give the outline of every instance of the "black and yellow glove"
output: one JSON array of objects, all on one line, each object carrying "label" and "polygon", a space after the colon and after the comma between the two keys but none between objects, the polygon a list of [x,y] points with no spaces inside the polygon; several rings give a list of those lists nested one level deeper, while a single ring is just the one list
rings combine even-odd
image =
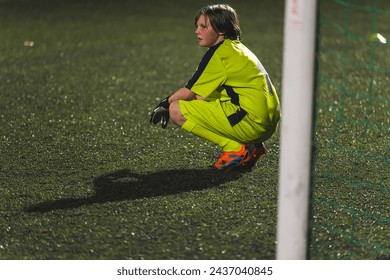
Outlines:
[{"label": "black and yellow glove", "polygon": [[169,96],[168,96],[161,101],[153,111],[150,118],[150,123],[152,124],[156,124],[159,122],[161,123],[161,127],[164,129],[167,127],[169,119],[169,102],[168,100]]}]

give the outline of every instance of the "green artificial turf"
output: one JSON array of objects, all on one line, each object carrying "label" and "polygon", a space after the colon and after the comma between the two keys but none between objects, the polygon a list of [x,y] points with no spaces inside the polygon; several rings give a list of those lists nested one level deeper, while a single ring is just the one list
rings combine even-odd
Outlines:
[{"label": "green artificial turf", "polygon": [[[268,154],[251,173],[221,174],[208,169],[220,152],[218,148],[177,128],[171,123],[166,130],[149,124],[149,114],[160,100],[184,85],[192,75],[205,50],[197,46],[193,19],[195,12],[209,1],[164,1],[164,6],[153,1],[109,0],[0,0],[0,259],[275,259],[279,147],[279,131],[267,142]],[[339,87],[320,84],[315,153],[311,258],[324,259],[344,259],[385,258],[388,253],[388,202],[389,104],[385,95],[389,79],[384,73],[377,81],[380,89],[374,93],[380,96],[371,103],[360,99],[343,99],[343,106],[352,112],[351,116],[369,116],[367,138],[351,143],[351,123],[356,135],[361,122],[344,121],[334,112],[340,112]],[[244,43],[261,59],[281,97],[284,1],[264,0],[233,0],[228,2],[239,12]],[[331,76],[342,69],[335,58],[323,55],[320,74]],[[365,77],[351,74],[351,83],[360,97],[367,89]],[[373,104],[384,114],[364,114],[366,106]],[[387,61],[388,47],[380,52],[380,61]],[[356,155],[356,149],[366,143],[369,149]],[[326,45],[341,41],[324,37]],[[369,169],[364,161],[367,156],[370,161]]]},{"label": "green artificial turf", "polygon": [[317,259],[390,259],[390,243],[388,239],[390,232],[390,108],[388,89],[390,82],[390,75],[389,45],[371,39],[373,34],[382,34],[389,38],[390,1],[333,1],[321,0],[320,4],[319,23],[319,64],[317,76],[316,120],[315,141],[315,163],[313,168],[311,257]]},{"label": "green artificial turf", "polygon": [[[247,174],[220,174],[207,170],[221,151],[209,143],[188,134],[170,124],[166,130],[149,125],[149,114],[159,100],[183,86],[192,75],[205,50],[197,46],[193,19],[196,12],[207,1],[190,2],[170,1],[162,6],[152,1],[56,1],[0,0],[0,7],[0,110],[1,131],[0,254],[0,259],[273,259],[275,254],[276,207],[278,171],[278,134],[268,142],[269,151],[257,170]],[[283,4],[231,1],[240,13],[244,41],[261,59],[280,89],[281,68]]]}]

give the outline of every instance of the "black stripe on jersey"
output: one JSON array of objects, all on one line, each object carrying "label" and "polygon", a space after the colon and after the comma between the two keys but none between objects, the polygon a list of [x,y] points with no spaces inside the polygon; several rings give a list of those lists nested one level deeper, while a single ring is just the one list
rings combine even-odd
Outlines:
[{"label": "black stripe on jersey", "polygon": [[[247,113],[245,110],[240,107],[234,114],[228,116],[228,119],[232,127],[239,123],[245,116]],[[228,86],[225,85],[224,87],[228,95],[231,99],[231,102],[235,105],[240,106],[239,97],[239,96],[234,90],[232,87]]]},{"label": "black stripe on jersey", "polygon": [[239,100],[239,96],[234,90],[231,86],[227,86],[225,85],[223,86],[226,91],[228,95],[231,99],[231,102],[235,105],[240,106]]},{"label": "black stripe on jersey", "polygon": [[232,127],[233,127],[241,121],[247,114],[247,112],[243,109],[242,108],[238,110],[234,114],[227,116],[229,122]]},{"label": "black stripe on jersey", "polygon": [[211,59],[213,55],[217,49],[223,42],[223,41],[216,45],[209,48],[205,54],[200,62],[196,71],[192,77],[188,82],[185,87],[189,89],[191,89],[193,86],[197,81],[198,80],[205,69],[207,65]]}]

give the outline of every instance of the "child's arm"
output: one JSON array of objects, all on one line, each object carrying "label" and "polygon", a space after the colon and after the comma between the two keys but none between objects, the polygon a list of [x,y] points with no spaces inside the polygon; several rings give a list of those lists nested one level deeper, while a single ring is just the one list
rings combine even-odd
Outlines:
[{"label": "child's arm", "polygon": [[176,100],[191,100],[195,98],[196,96],[196,94],[192,92],[192,91],[185,87],[184,87],[182,88],[181,88],[170,96],[168,100],[169,100],[169,103],[171,103]]},{"label": "child's arm", "polygon": [[169,108],[171,103],[177,100],[190,100],[197,99],[200,97],[187,88],[183,87],[171,95],[163,99],[157,106],[153,111],[150,117],[150,123],[153,124],[161,123],[162,128],[166,128],[168,124],[169,118]]}]

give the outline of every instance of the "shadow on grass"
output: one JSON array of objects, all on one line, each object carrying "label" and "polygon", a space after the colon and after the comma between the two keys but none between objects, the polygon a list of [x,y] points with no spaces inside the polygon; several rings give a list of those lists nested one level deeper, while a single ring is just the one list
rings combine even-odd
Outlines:
[{"label": "shadow on grass", "polygon": [[139,199],[142,198],[171,195],[205,189],[218,186],[230,181],[237,180],[242,174],[237,172],[223,173],[213,170],[186,169],[168,170],[147,174],[137,174],[128,169],[124,169],[98,176],[93,180],[95,192],[93,196],[78,198],[67,198],[39,203],[26,208],[26,212],[47,212],[53,210],[70,209],[96,203],[100,203]]}]

